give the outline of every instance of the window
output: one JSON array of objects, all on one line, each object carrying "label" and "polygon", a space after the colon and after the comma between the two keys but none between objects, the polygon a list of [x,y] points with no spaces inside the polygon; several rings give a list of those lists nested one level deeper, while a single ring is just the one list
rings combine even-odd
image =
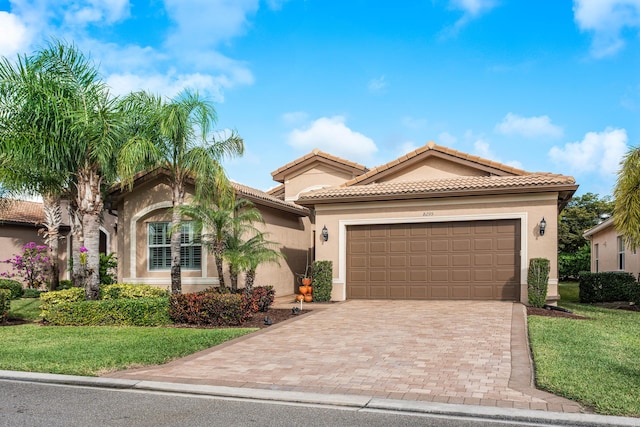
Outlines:
[{"label": "window", "polygon": [[618,269],[620,270],[624,270],[625,268],[625,250],[623,238],[620,236],[617,237],[618,257]]},{"label": "window", "polygon": [[[170,230],[172,225],[168,222],[154,222],[148,224],[149,269],[150,270],[167,270],[171,268]],[[201,246],[199,236],[194,236],[193,223],[186,223],[181,226],[181,267],[184,269],[201,269]]]},{"label": "window", "polygon": [[595,244],[594,249],[595,267],[595,272],[599,272],[599,244]]}]

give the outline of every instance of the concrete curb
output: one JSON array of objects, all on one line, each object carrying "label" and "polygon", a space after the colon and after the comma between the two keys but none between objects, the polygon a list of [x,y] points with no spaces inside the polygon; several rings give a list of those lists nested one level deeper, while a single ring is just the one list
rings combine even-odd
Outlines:
[{"label": "concrete curb", "polygon": [[368,396],[285,391],[281,390],[240,388],[221,386],[200,385],[111,378],[36,373],[0,370],[0,380],[6,380],[117,389],[125,389],[203,395],[232,398],[345,407],[354,409],[391,411],[462,417],[502,421],[528,422],[547,425],[596,427],[604,425],[618,427],[640,426],[640,419],[634,418],[573,413],[565,413],[481,406],[385,399]]}]

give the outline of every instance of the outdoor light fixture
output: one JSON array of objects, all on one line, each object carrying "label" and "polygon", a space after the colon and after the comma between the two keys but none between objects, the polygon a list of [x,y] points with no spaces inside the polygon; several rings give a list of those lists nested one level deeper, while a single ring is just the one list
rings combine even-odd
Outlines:
[{"label": "outdoor light fixture", "polygon": [[544,218],[545,217],[543,217],[539,224],[539,232],[540,236],[544,236],[547,223],[546,222]]},{"label": "outdoor light fixture", "polygon": [[326,226],[327,225],[323,226],[321,233],[322,238],[325,242],[328,241],[328,230]]}]

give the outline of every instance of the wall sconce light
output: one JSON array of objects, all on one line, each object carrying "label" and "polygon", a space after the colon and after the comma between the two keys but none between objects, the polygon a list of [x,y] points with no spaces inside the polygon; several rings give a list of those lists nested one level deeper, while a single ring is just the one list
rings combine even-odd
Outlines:
[{"label": "wall sconce light", "polygon": [[325,242],[328,241],[328,236],[329,238],[328,231],[328,230],[326,226],[327,225],[323,226],[321,233],[322,238]]},{"label": "wall sconce light", "polygon": [[543,217],[539,224],[539,232],[540,236],[544,236],[547,223],[546,222],[544,218],[545,217]]}]

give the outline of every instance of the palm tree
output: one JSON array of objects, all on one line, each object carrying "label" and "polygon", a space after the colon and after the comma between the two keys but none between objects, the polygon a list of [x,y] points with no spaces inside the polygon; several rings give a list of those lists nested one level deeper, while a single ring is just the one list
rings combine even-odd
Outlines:
[{"label": "palm tree", "polygon": [[618,178],[616,186],[614,190],[614,221],[615,227],[624,237],[625,242],[630,248],[634,249],[640,246],[640,147],[634,147],[629,150],[621,162],[621,168],[618,173]]},{"label": "palm tree", "polygon": [[186,183],[190,180],[194,180],[197,197],[210,197],[220,192],[228,192],[229,186],[221,161],[226,157],[242,155],[244,150],[243,141],[235,131],[223,137],[211,136],[212,127],[217,121],[215,110],[212,104],[202,99],[195,93],[184,91],[166,104],[161,98],[142,92],[132,94],[125,99],[123,104],[129,118],[129,129],[136,131],[121,150],[118,162],[118,170],[123,186],[131,186],[136,172],[145,169],[162,167],[168,169],[172,193],[171,274],[171,293],[181,293],[181,278],[180,255],[181,233],[178,225],[181,220],[181,208],[185,203]]},{"label": "palm tree", "polygon": [[280,260],[285,258],[284,254],[274,248],[278,243],[266,240],[267,233],[259,233],[246,241],[242,246],[242,250],[244,261],[241,263],[246,267],[245,284],[245,291],[251,291],[255,282],[256,272],[258,265],[265,263],[272,263],[279,264]]},{"label": "palm tree", "polygon": [[235,229],[236,234],[253,230],[252,223],[257,222],[264,222],[258,210],[254,208],[252,203],[246,199],[237,199],[225,195],[205,201],[201,200],[191,205],[183,205],[180,209],[181,216],[193,221],[196,234],[200,234],[202,243],[214,257],[218,275],[220,288],[226,288],[223,269],[223,262],[224,254],[228,251],[227,244],[236,244],[230,241],[229,236],[233,234]]},{"label": "palm tree", "polygon": [[[87,299],[97,299],[99,295],[99,225],[103,207],[101,187],[114,175],[114,161],[120,139],[120,116],[115,104],[116,100],[110,97],[106,85],[101,81],[93,64],[73,45],[69,46],[59,42],[53,42],[31,56],[21,56],[14,66],[5,57],[0,64],[0,75],[2,114],[2,126],[9,126],[2,136],[2,152],[12,152],[13,163],[20,160],[32,170],[44,171],[43,176],[57,180],[51,192],[44,191],[44,196],[51,196],[54,201],[63,189],[74,195],[78,215],[82,221],[82,236],[79,244],[87,248],[85,292]],[[78,273],[79,263],[74,263],[74,276]],[[56,221],[50,221],[54,227]]]}]

